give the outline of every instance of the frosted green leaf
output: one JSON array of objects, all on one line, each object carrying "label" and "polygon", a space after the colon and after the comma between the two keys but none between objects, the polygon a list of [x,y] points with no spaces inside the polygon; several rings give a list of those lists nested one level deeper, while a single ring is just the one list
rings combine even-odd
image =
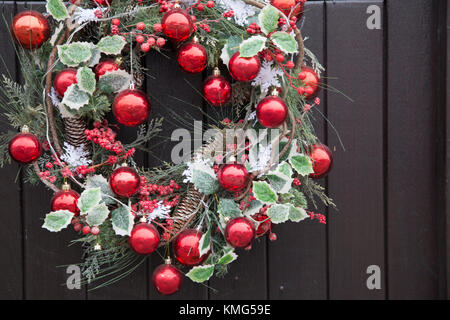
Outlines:
[{"label": "frosted green leaf", "polygon": [[237,217],[241,215],[241,212],[237,203],[232,199],[221,198],[219,201],[218,209],[218,213],[225,217],[229,217],[232,218]]},{"label": "frosted green leaf", "polygon": [[89,67],[93,67],[98,64],[101,58],[101,54],[100,50],[94,45],[95,44],[89,43],[89,47],[92,55],[88,63],[88,64]]},{"label": "frosted green leaf", "polygon": [[287,205],[289,208],[289,219],[294,222],[299,222],[309,217],[305,210],[302,208],[297,208],[295,207],[291,204],[287,204]]},{"label": "frosted green leaf", "polygon": [[283,173],[277,172],[273,173],[270,173],[266,176],[269,180],[270,184],[277,193],[288,193],[291,188],[292,183],[293,179],[286,176]]},{"label": "frosted green leaf", "polygon": [[46,7],[47,12],[51,15],[52,15],[54,19],[59,21],[68,18],[69,16],[68,12],[66,7],[61,0],[47,0]]},{"label": "frosted green leaf", "polygon": [[109,214],[109,210],[105,203],[100,203],[87,212],[86,221],[90,226],[99,226],[105,221]]},{"label": "frosted green leaf", "polygon": [[87,189],[81,193],[81,195],[78,201],[78,207],[82,213],[86,213],[88,212],[98,204],[101,200],[101,192],[100,188],[93,188],[91,189]]},{"label": "frosted green leaf", "polygon": [[245,210],[244,214],[247,216],[251,216],[259,212],[262,207],[263,207],[263,203],[261,201],[257,200],[253,200],[252,202],[251,200],[249,207]]},{"label": "frosted green leaf", "polygon": [[134,218],[129,208],[124,206],[122,206],[112,211],[111,216],[111,220],[113,229],[117,235],[124,236],[129,236],[134,225]]},{"label": "frosted green leaf", "polygon": [[288,220],[290,211],[288,205],[276,204],[270,207],[267,211],[267,215],[270,219],[272,222],[276,224],[285,222]]},{"label": "frosted green leaf", "polygon": [[254,181],[253,184],[253,192],[257,200],[267,204],[270,203],[276,203],[277,201],[277,196],[276,192],[272,189],[268,183],[264,181]]},{"label": "frosted green leaf", "polygon": [[242,38],[239,36],[232,36],[228,38],[226,46],[226,49],[229,56],[230,57],[239,50],[240,45],[242,42]]},{"label": "frosted green leaf", "polygon": [[298,154],[293,156],[289,159],[289,161],[296,172],[303,176],[309,175],[309,174],[314,172],[313,169],[311,161],[309,157],[305,155]]},{"label": "frosted green leaf", "polygon": [[279,172],[285,175],[285,176],[290,178],[292,176],[293,170],[292,172],[292,168],[287,162],[283,162],[279,164],[277,168],[277,172]]},{"label": "frosted green leaf", "polygon": [[213,170],[213,169],[206,165],[200,164],[195,164],[193,170],[193,183],[196,189],[202,193],[206,195],[213,194],[219,190],[219,184],[216,175]]},{"label": "frosted green leaf", "polygon": [[280,199],[282,203],[289,203],[297,207],[307,208],[307,202],[306,198],[304,194],[298,190],[294,188],[291,188],[290,192],[285,194],[280,194]]},{"label": "frosted green leaf", "polygon": [[107,36],[103,38],[98,42],[97,46],[100,51],[108,55],[116,55],[120,54],[126,43],[126,42],[121,36],[117,35],[112,35],[114,36]]},{"label": "frosted green leaf", "polygon": [[95,90],[96,86],[96,80],[94,72],[89,68],[87,67],[82,67],[78,69],[77,74],[77,78],[78,86],[80,90],[90,94],[93,94]]},{"label": "frosted green leaf", "polygon": [[105,93],[113,93],[122,91],[129,88],[132,80],[132,76],[124,70],[118,68],[118,70],[107,72],[99,78],[98,85],[98,89]]},{"label": "frosted green leaf", "polygon": [[115,204],[116,202],[107,195],[114,197],[114,195],[110,188],[109,184],[106,178],[101,175],[97,174],[99,175],[92,175],[88,176],[86,183],[86,189],[99,188],[101,189],[102,197],[102,201],[106,203],[107,204]]},{"label": "frosted green leaf", "polygon": [[207,253],[210,249],[211,237],[211,228],[209,228],[207,232],[203,234],[199,241],[199,245],[198,246],[200,254],[200,256],[202,256]]},{"label": "frosted green leaf", "polygon": [[218,260],[217,264],[224,265],[226,265],[234,261],[238,258],[238,255],[233,251],[232,251],[225,254]]},{"label": "frosted green leaf", "polygon": [[298,49],[298,44],[294,36],[288,33],[280,31],[281,32],[274,32],[270,38],[275,45],[276,46],[285,53],[297,53]]},{"label": "frosted green leaf", "polygon": [[87,42],[75,42],[70,44],[66,44],[58,46],[58,54],[61,61],[64,65],[75,67],[82,63],[89,61],[91,59],[92,55],[91,45]]},{"label": "frosted green leaf", "polygon": [[70,108],[76,110],[80,109],[83,106],[89,103],[89,95],[85,92],[80,90],[79,86],[76,84],[72,84],[72,85],[68,87],[61,102],[61,103]]},{"label": "frosted green leaf", "polygon": [[265,34],[267,35],[277,29],[278,25],[279,16],[280,16],[279,12],[276,8],[271,5],[266,5],[260,12],[258,17],[259,21],[259,26],[261,27],[261,31]]},{"label": "frosted green leaf", "polygon": [[200,283],[207,281],[213,275],[214,271],[214,265],[206,265],[202,266],[197,266],[192,268],[186,275],[189,279],[190,278],[193,282]]},{"label": "frosted green leaf", "polygon": [[67,227],[71,222],[72,219],[74,215],[73,213],[67,210],[57,210],[59,211],[50,212],[50,213],[46,215],[42,228],[49,230],[51,232],[58,232],[63,229]]},{"label": "frosted green leaf", "polygon": [[241,58],[242,57],[252,57],[256,55],[265,48],[266,38],[261,36],[253,36],[240,44],[240,49],[239,49]]}]

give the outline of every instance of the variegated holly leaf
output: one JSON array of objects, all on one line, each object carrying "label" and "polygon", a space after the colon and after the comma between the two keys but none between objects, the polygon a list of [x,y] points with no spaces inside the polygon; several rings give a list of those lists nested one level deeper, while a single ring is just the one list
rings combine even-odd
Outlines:
[{"label": "variegated holly leaf", "polygon": [[293,221],[294,222],[299,222],[309,217],[305,210],[303,208],[299,208],[295,207],[291,204],[287,204],[287,205],[289,209],[289,220]]},{"label": "variegated holly leaf", "polygon": [[213,169],[206,165],[199,163],[195,163],[193,169],[193,183],[195,188],[202,193],[206,195],[213,194],[219,190],[219,183]]},{"label": "variegated holly leaf", "polygon": [[277,167],[276,171],[281,173],[290,178],[290,176],[291,178],[293,173],[292,168],[287,162],[281,162]]},{"label": "variegated holly leaf", "polygon": [[267,215],[270,219],[272,222],[276,224],[285,222],[289,219],[289,215],[290,211],[288,206],[287,205],[277,204],[273,204],[267,211]]},{"label": "variegated holly leaf", "polygon": [[254,200],[250,202],[249,206],[244,212],[245,215],[247,216],[251,216],[259,212],[263,206],[263,204],[261,201],[257,200]]},{"label": "variegated holly leaf", "polygon": [[92,95],[94,92],[96,88],[96,80],[94,72],[89,68],[87,67],[83,67],[79,68],[76,75],[77,79],[78,86],[80,90],[90,94]]},{"label": "variegated holly leaf", "polygon": [[92,43],[88,43],[92,55],[88,63],[89,68],[90,67],[93,67],[98,64],[101,58],[101,53],[97,46]]},{"label": "variegated holly leaf", "polygon": [[105,93],[113,93],[122,91],[129,88],[132,81],[132,77],[129,73],[122,69],[107,72],[99,78],[98,85],[98,89]]},{"label": "variegated holly leaf", "polygon": [[314,172],[312,165],[311,159],[308,156],[300,154],[297,154],[292,156],[289,160],[289,161],[296,172],[303,176],[309,175],[310,174]]},{"label": "variegated holly leaf", "polygon": [[219,201],[218,208],[217,210],[219,214],[225,217],[229,217],[232,218],[240,216],[241,214],[239,207],[236,202],[232,199],[221,198]]},{"label": "variegated holly leaf", "polygon": [[239,36],[232,36],[228,38],[228,39],[222,50],[221,56],[220,57],[224,64],[228,66],[229,61],[232,55],[237,52],[239,51],[239,47],[242,42],[242,38]]},{"label": "variegated holly leaf", "polygon": [[254,36],[247,39],[243,42],[240,45],[239,51],[241,57],[252,57],[256,55],[265,48],[266,38],[261,36]]},{"label": "variegated holly leaf", "polygon": [[111,220],[113,229],[117,235],[124,236],[129,236],[134,225],[134,218],[129,207],[124,206],[120,206],[120,207],[116,209],[111,212]]},{"label": "variegated holly leaf", "polygon": [[296,53],[298,50],[298,44],[294,36],[286,32],[280,31],[272,34],[270,38],[274,44],[276,46],[282,51],[289,54]]},{"label": "variegated holly leaf", "polygon": [[97,175],[91,175],[87,177],[86,185],[86,189],[99,188],[101,189],[102,197],[102,201],[106,203],[107,204],[112,204],[117,203],[110,197],[114,197],[114,195],[112,191],[106,178],[99,174]]},{"label": "variegated holly leaf", "polygon": [[193,282],[200,283],[204,282],[210,279],[214,272],[214,265],[206,265],[202,266],[197,266],[192,268],[186,275],[189,279],[190,278]]},{"label": "variegated holly leaf", "polygon": [[58,46],[58,52],[59,58],[63,64],[68,66],[75,67],[81,64],[90,60],[92,56],[91,44],[87,42],[73,42],[73,43],[61,45]]},{"label": "variegated holly leaf", "polygon": [[47,12],[56,20],[59,21],[63,20],[69,17],[68,11],[66,7],[61,0],[47,0],[46,7]]},{"label": "variegated holly leaf", "polygon": [[269,179],[270,184],[277,193],[288,193],[291,188],[293,180],[293,178],[290,178],[280,172],[275,172],[267,174],[268,181]]},{"label": "variegated holly leaf", "polygon": [[100,203],[93,207],[87,214],[86,218],[86,222],[91,226],[99,226],[105,221],[109,214],[109,210],[105,203]]},{"label": "variegated holly leaf", "polygon": [[81,194],[79,199],[78,200],[78,207],[82,213],[86,213],[90,211],[93,208],[100,203],[101,199],[101,192],[100,188],[94,188],[90,189],[85,189]]},{"label": "variegated holly leaf", "polygon": [[280,16],[279,12],[276,8],[271,5],[266,5],[260,12],[258,17],[259,21],[259,26],[261,27],[261,31],[265,34],[267,35],[276,30],[278,26],[278,21]]},{"label": "variegated holly leaf", "polygon": [[264,181],[254,181],[252,190],[256,199],[266,204],[276,203],[277,201],[277,195],[276,193],[268,183]]},{"label": "variegated holly leaf", "polygon": [[238,258],[238,255],[233,251],[231,251],[225,254],[218,260],[217,264],[221,265],[225,265],[229,264],[234,261]]},{"label": "variegated holly leaf", "polygon": [[300,191],[294,188],[290,188],[292,189],[288,192],[290,193],[282,194],[280,196],[281,203],[289,203],[295,206],[296,207],[307,208],[308,205],[307,200],[304,194]]},{"label": "variegated holly leaf", "polygon": [[209,228],[207,232],[203,234],[199,241],[199,245],[198,246],[200,254],[200,256],[202,256],[207,253],[210,249],[211,239],[211,228]]},{"label": "variegated holly leaf", "polygon": [[78,85],[79,84],[72,84],[72,85],[68,87],[61,102],[63,104],[72,109],[77,110],[89,103],[89,95],[85,92],[81,90],[80,89]]},{"label": "variegated holly leaf", "polygon": [[114,35],[112,36],[108,36],[104,37],[97,43],[97,47],[101,52],[106,54],[109,55],[116,55],[120,54],[126,43],[125,39],[122,37],[118,35]]},{"label": "variegated holly leaf", "polygon": [[71,222],[72,219],[74,215],[73,213],[67,210],[60,210],[56,211],[53,211],[46,215],[42,228],[49,230],[51,232],[58,232],[63,229],[67,227]]}]

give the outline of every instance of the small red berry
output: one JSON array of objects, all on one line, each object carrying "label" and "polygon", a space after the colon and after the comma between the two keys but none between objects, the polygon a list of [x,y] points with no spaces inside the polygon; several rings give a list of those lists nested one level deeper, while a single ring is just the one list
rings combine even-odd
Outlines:
[{"label": "small red berry", "polygon": [[92,226],[91,233],[93,235],[97,235],[101,232],[100,231],[99,227],[95,226],[93,228]]},{"label": "small red berry", "polygon": [[303,72],[300,72],[298,77],[301,81],[302,80],[306,79],[307,75],[306,72],[302,71]]},{"label": "small red berry", "polygon": [[209,8],[213,8],[215,4],[214,3],[214,2],[210,0],[210,1],[207,2],[206,6]]},{"label": "small red berry", "polygon": [[116,26],[119,26],[120,24],[120,20],[116,18],[112,20],[112,24]]},{"label": "small red berry", "polygon": [[158,23],[156,24],[154,24],[153,27],[154,31],[157,32],[161,32],[162,30],[162,25]]},{"label": "small red berry", "polygon": [[196,16],[192,15],[191,14],[191,19],[194,24],[197,20]]},{"label": "small red berry", "polygon": [[198,3],[197,9],[200,11],[204,11],[204,5],[200,3],[199,5]]},{"label": "small red berry", "polygon": [[144,36],[140,35],[136,37],[136,41],[138,44],[142,44],[145,40]]},{"label": "small red berry", "polygon": [[271,232],[269,235],[269,240],[271,241],[275,241],[277,240],[277,236],[276,234]]},{"label": "small red berry", "polygon": [[91,228],[88,226],[84,226],[82,230],[82,233],[85,235],[89,234],[91,232]]},{"label": "small red berry", "polygon": [[163,38],[158,38],[156,42],[157,46],[159,47],[163,47],[165,44],[165,39]]},{"label": "small red berry", "polygon": [[147,39],[147,42],[150,46],[151,47],[155,45],[156,44],[156,40],[152,37],[151,37]]},{"label": "small red berry", "polygon": [[140,48],[142,52],[148,52],[150,49],[150,45],[147,43],[142,43]]},{"label": "small red berry", "polygon": [[289,61],[286,63],[286,67],[289,69],[290,69],[294,68],[295,64],[293,63],[295,62]]},{"label": "small red berry", "polygon": [[137,26],[136,26],[138,30],[144,30],[145,28],[145,24],[142,22],[137,23]]},{"label": "small red berry", "polygon": [[299,95],[304,95],[305,91],[305,88],[303,87],[299,87],[298,86],[297,91]]},{"label": "small red berry", "polygon": [[76,223],[73,227],[76,232],[79,232],[82,228],[83,227],[82,224],[78,223]]},{"label": "small red berry", "polygon": [[277,54],[276,57],[276,61],[280,63],[284,61],[284,55],[282,54]]}]

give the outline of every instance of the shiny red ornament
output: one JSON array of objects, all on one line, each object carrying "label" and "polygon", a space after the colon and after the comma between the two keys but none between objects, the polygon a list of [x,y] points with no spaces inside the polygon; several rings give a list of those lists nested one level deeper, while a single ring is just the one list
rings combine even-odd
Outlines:
[{"label": "shiny red ornament", "polygon": [[249,174],[247,170],[244,165],[235,163],[231,163],[229,164],[225,164],[220,167],[217,174],[218,180],[221,186],[226,190],[232,192],[238,192],[242,190],[247,186],[249,179]]},{"label": "shiny red ornament", "polygon": [[272,223],[268,216],[264,214],[257,214],[253,216],[253,218],[254,220],[260,222],[257,229],[256,230],[256,237],[258,237],[262,236],[268,232],[270,230],[271,230]]},{"label": "shiny red ornament", "polygon": [[288,109],[286,104],[283,99],[275,95],[267,97],[260,101],[256,109],[256,115],[259,123],[265,127],[270,128],[276,128],[282,125],[285,121],[288,113]]},{"label": "shiny red ornament", "polygon": [[117,195],[123,197],[130,197],[137,193],[139,189],[140,185],[140,178],[138,174],[134,169],[127,166],[121,166],[113,171],[110,177],[109,183],[112,191]]},{"label": "shiny red ornament", "polygon": [[295,16],[299,19],[301,18],[304,12],[304,3],[299,1],[300,0],[271,0],[270,3],[275,7],[281,11],[288,17],[290,16],[291,18]]},{"label": "shiny red ornament", "polygon": [[306,76],[303,80],[303,81],[305,88],[305,96],[306,100],[312,100],[317,97],[320,91],[321,83],[320,79],[316,72],[311,68],[306,66],[305,66],[303,67],[302,68],[302,73]]},{"label": "shiny red ornament", "polygon": [[209,77],[204,81],[202,91],[203,95],[208,102],[210,104],[214,106],[222,106],[228,102],[231,97],[231,84],[224,78],[226,77],[221,76],[219,70],[216,68],[213,75]]},{"label": "shiny red ornament", "polygon": [[63,97],[65,92],[66,92],[67,88],[73,84],[77,83],[77,70],[73,68],[69,68],[61,71],[57,74],[53,81],[53,86],[57,93],[60,97]]},{"label": "shiny red ornament", "polygon": [[243,82],[247,82],[252,80],[260,73],[261,65],[260,58],[256,55],[250,58],[240,57],[240,53],[236,52],[230,59],[229,64],[229,71],[232,77],[236,80]]},{"label": "shiny red ornament", "polygon": [[180,48],[178,52],[177,59],[178,63],[183,70],[189,73],[195,74],[201,72],[205,69],[207,65],[208,57],[206,50],[201,44],[194,42],[190,43],[186,43]]},{"label": "shiny red ornament", "polygon": [[312,146],[310,156],[312,162],[314,173],[310,174],[310,178],[319,179],[325,177],[329,173],[332,168],[333,162],[333,156],[331,150],[326,146],[322,144],[317,144]]},{"label": "shiny red ornament", "polygon": [[114,0],[91,0],[91,2],[93,2],[95,4],[102,6],[110,6],[113,1]]},{"label": "shiny red ornament", "polygon": [[36,11],[28,10],[30,11],[24,11],[18,14],[14,17],[10,27],[10,30],[14,40],[24,48],[27,49],[36,49],[42,46],[42,44],[48,40],[50,36],[50,26],[48,22],[44,16],[40,13]]},{"label": "shiny red ornament", "polygon": [[112,109],[113,113],[116,118],[118,122],[126,126],[136,126],[141,124],[145,122],[149,115],[151,110],[151,106],[150,101],[145,93],[139,90],[128,89],[119,93],[115,98],[113,102]]},{"label": "shiny red ornament", "polygon": [[161,21],[162,29],[163,33],[169,38],[173,39],[177,41],[181,41],[185,40],[193,33],[194,29],[194,24],[191,17],[185,10],[179,8],[175,8],[165,13]]},{"label": "shiny red ornament", "polygon": [[103,61],[102,61],[96,65],[94,69],[95,75],[97,80],[99,80],[100,76],[104,75],[105,73],[115,71],[119,69],[119,65],[113,60],[111,59],[107,59]]},{"label": "shiny red ornament", "polygon": [[160,294],[165,295],[169,295],[173,294],[179,290],[184,280],[184,275],[175,267],[171,263],[169,259],[165,264],[158,266],[154,271],[152,277],[152,282],[155,288]]},{"label": "shiny red ornament", "polygon": [[22,164],[27,164],[35,161],[41,156],[42,150],[41,144],[38,138],[33,134],[27,132],[23,132],[16,135],[9,143],[9,153],[12,159]]},{"label": "shiny red ornament", "polygon": [[230,220],[227,224],[225,230],[225,239],[232,247],[237,248],[246,248],[251,244],[254,239],[256,235],[256,231],[254,225],[251,220],[245,217],[240,217]]},{"label": "shiny red ornament", "polygon": [[80,196],[76,191],[70,189],[70,186],[64,184],[61,191],[55,193],[51,200],[51,210],[54,211],[63,210],[67,210],[73,213],[77,216],[79,215],[80,211],[77,205],[78,204],[78,200]]},{"label": "shiny red ornament", "polygon": [[143,255],[147,255],[152,253],[155,251],[159,244],[160,239],[160,235],[156,228],[152,225],[147,223],[140,223],[133,228],[130,235],[129,239],[129,243],[132,249],[138,254]]},{"label": "shiny red ornament", "polygon": [[173,241],[173,249],[175,258],[182,264],[188,266],[194,266],[200,264],[206,260],[210,253],[209,251],[200,257],[199,242],[203,234],[201,231],[193,229],[186,229],[179,234]]}]

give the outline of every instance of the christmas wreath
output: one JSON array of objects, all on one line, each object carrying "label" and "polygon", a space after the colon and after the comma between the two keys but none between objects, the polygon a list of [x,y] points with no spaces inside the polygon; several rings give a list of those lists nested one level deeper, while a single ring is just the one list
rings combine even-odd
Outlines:
[{"label": "christmas wreath", "polygon": [[[21,164],[30,183],[41,182],[54,191],[50,212],[45,217],[42,228],[56,233],[71,225],[79,236],[73,243],[81,243],[84,251],[81,266],[84,284],[103,279],[102,286],[122,278],[133,271],[153,252],[158,252],[165,262],[154,270],[152,279],[157,292],[170,295],[179,289],[185,276],[198,283],[206,282],[213,274],[224,275],[230,263],[237,259],[236,248],[250,249],[254,239],[266,235],[273,241],[276,237],[272,225],[289,221],[298,222],[308,218],[325,224],[325,216],[308,211],[318,200],[328,205],[335,205],[315,180],[325,176],[332,167],[332,153],[314,134],[311,112],[321,102],[317,95],[322,85],[320,76],[323,69],[312,52],[304,47],[299,23],[303,15],[305,0],[274,0],[263,2],[252,0],[72,0],[66,4],[59,0],[47,0],[45,15],[34,11],[24,11],[14,17],[10,27],[23,73],[23,85],[3,75],[1,104],[11,125],[22,131],[5,133],[1,137],[1,165],[12,159]],[[213,134],[204,139],[204,144],[181,163],[166,163],[154,168],[141,168],[132,160],[136,149],[161,132],[162,119],[151,119],[151,101],[141,89],[145,77],[141,57],[151,50],[177,50],[177,63],[184,72],[195,74],[210,69],[213,74],[204,81],[201,94],[211,106],[231,109],[233,122],[227,118],[214,127]],[[126,145],[117,139],[117,124],[106,121],[105,117],[110,111],[121,126],[138,127],[136,140]],[[222,75],[227,69],[234,82]]]}]

